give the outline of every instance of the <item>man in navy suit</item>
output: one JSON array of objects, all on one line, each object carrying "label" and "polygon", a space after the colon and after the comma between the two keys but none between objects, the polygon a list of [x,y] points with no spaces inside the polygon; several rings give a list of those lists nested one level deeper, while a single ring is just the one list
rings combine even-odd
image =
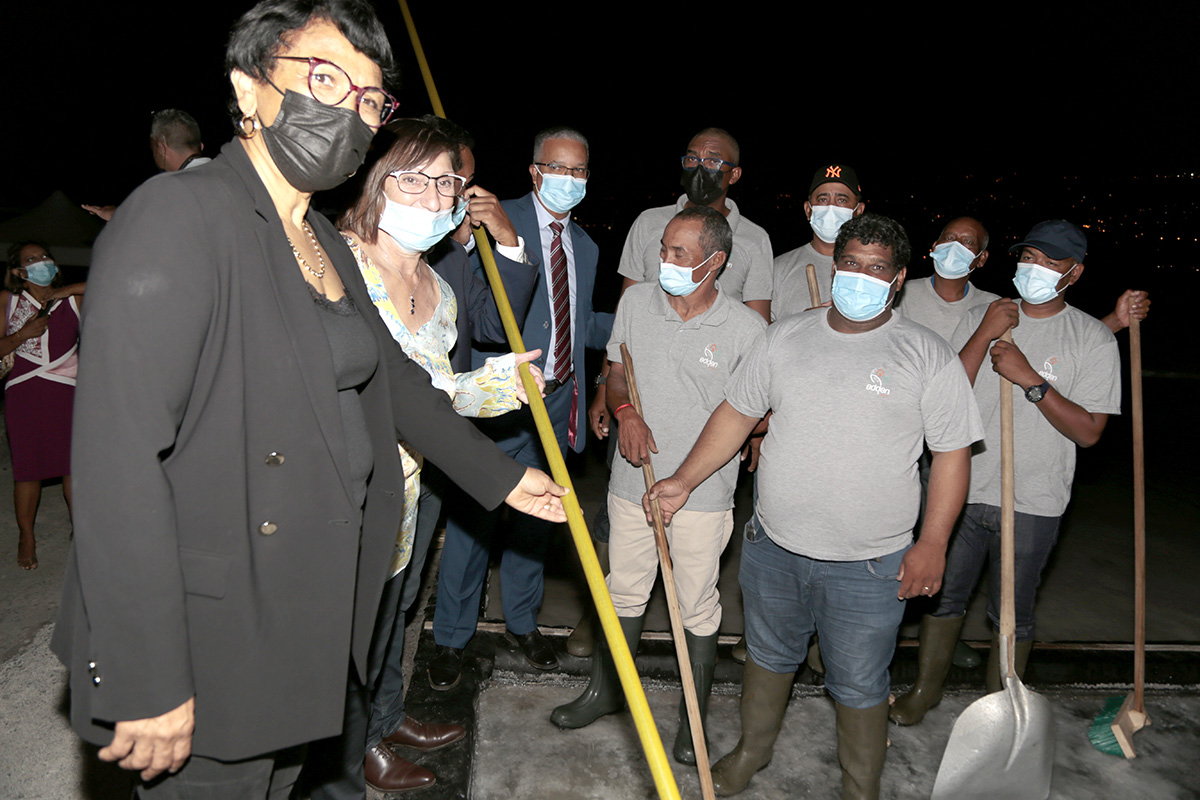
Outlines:
[{"label": "man in navy suit", "polygon": [[[541,348],[542,356],[535,362],[546,374],[546,408],[561,450],[582,450],[585,439],[584,347],[604,348],[611,330],[613,315],[593,312],[592,299],[599,248],[571,218],[571,211],[584,196],[589,173],[587,141],[577,130],[557,126],[536,135],[530,172],[534,190],[524,197],[501,204],[530,251],[540,256],[542,271],[521,333],[527,350]],[[434,627],[437,650],[428,672],[432,688],[445,691],[457,684],[461,673],[462,651],[475,632],[481,594],[488,568],[491,535],[497,517],[462,495],[450,508],[440,569]],[[534,667],[548,671],[559,664],[548,641],[536,630],[543,589],[543,561],[551,526],[524,514],[515,514],[506,536],[500,571],[503,610],[508,635]],[[546,467],[547,462],[528,407],[494,419],[478,420],[477,424],[519,463]],[[477,351],[472,355],[479,365],[489,353]]]}]

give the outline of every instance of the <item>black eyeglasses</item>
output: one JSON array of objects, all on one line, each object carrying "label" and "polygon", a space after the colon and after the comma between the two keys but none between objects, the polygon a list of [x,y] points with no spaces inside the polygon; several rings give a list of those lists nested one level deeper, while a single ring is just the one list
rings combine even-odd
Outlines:
[{"label": "black eyeglasses", "polygon": [[685,155],[681,157],[683,168],[690,170],[702,165],[707,169],[711,171],[717,171],[721,170],[722,166],[727,166],[731,169],[735,168],[739,165],[726,161],[718,157],[701,157],[693,155]]},{"label": "black eyeglasses", "polygon": [[314,99],[326,105],[338,106],[352,93],[356,93],[356,110],[363,122],[374,129],[387,123],[397,109],[398,101],[380,87],[361,87],[354,85],[345,71],[334,63],[317,57],[275,56],[274,59],[305,62],[309,63],[308,88]]}]

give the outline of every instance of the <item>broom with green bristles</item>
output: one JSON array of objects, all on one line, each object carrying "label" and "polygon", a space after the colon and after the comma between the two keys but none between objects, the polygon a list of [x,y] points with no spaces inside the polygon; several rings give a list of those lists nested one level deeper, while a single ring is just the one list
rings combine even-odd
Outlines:
[{"label": "broom with green bristles", "polygon": [[1133,735],[1151,722],[1144,709],[1145,649],[1145,486],[1140,325],[1139,320],[1131,315],[1130,324],[1131,384],[1133,420],[1135,572],[1135,638],[1134,691],[1123,698],[1119,696],[1110,698],[1089,729],[1089,739],[1099,751],[1112,755],[1124,755],[1128,760],[1137,757],[1132,743]]}]

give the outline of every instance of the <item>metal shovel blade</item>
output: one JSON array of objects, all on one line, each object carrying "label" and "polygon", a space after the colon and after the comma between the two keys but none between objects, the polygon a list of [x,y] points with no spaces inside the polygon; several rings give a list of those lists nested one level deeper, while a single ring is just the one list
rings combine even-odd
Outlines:
[{"label": "metal shovel blade", "polygon": [[[931,800],[1044,800],[1049,796],[1055,744],[1055,727],[1051,706],[1045,698],[1027,689],[1017,676],[1002,676],[1007,688],[976,701],[963,711],[955,723],[936,778]],[[1006,651],[1007,639],[1001,636],[1001,665],[1007,663]]]}]

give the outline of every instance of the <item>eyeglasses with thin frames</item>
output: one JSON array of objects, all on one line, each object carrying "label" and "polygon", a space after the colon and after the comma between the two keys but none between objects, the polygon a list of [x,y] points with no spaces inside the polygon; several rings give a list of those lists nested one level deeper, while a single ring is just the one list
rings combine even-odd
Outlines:
[{"label": "eyeglasses with thin frames", "polygon": [[324,105],[338,106],[354,92],[356,98],[355,108],[363,122],[372,128],[378,128],[387,123],[397,108],[398,102],[394,97],[379,87],[361,87],[354,85],[346,72],[334,63],[317,57],[275,56],[276,60],[307,62],[309,66],[307,85],[312,96]]}]

